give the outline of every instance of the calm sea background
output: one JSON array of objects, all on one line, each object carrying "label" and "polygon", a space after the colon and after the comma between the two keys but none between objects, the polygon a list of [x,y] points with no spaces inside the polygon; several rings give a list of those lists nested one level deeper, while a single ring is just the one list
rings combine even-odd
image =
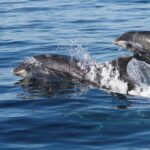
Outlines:
[{"label": "calm sea background", "polygon": [[132,30],[150,30],[150,0],[73,0],[0,0],[0,149],[13,150],[21,149],[40,150],[86,150],[117,149],[122,150],[150,149],[150,99],[146,98],[129,96],[126,98],[116,96],[96,88],[90,89],[86,87],[66,87],[56,86],[53,90],[48,92],[42,89],[34,89],[15,84],[20,78],[13,76],[10,70],[18,63],[27,56],[50,53],[63,54],[69,54],[70,52],[76,54],[73,50],[80,52],[84,49],[88,52],[93,59],[102,62],[124,55],[129,55],[128,51],[121,51],[110,42],[115,38],[124,32]]}]

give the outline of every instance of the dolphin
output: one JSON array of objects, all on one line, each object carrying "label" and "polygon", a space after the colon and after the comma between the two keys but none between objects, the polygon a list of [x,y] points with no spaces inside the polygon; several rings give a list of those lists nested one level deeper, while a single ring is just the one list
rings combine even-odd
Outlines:
[{"label": "dolphin", "polygon": [[143,60],[149,63],[150,63],[150,31],[130,31],[132,32],[128,32],[124,33],[113,41],[114,44],[126,49],[127,49],[133,53],[139,55],[141,58]]}]

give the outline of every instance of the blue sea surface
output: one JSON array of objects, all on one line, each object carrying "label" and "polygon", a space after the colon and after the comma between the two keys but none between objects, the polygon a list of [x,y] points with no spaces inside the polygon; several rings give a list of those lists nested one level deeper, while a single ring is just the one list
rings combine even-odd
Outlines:
[{"label": "blue sea surface", "polygon": [[126,51],[120,51],[117,47],[112,44],[112,40],[127,31],[136,30],[150,30],[150,0],[145,0],[73,0],[0,0],[0,150],[18,150],[22,149],[39,150],[86,150],[117,149],[122,150],[127,149],[129,150],[150,149],[150,98],[127,96],[128,97],[117,96],[96,88],[89,88],[85,86],[65,86],[54,86],[51,90],[47,91],[41,88],[35,88],[18,85],[17,83],[21,78],[14,76],[11,71],[21,60],[28,56],[43,54],[71,54],[76,55],[76,50],[79,52],[84,49],[95,60],[99,62],[109,61],[120,56],[131,55]]}]

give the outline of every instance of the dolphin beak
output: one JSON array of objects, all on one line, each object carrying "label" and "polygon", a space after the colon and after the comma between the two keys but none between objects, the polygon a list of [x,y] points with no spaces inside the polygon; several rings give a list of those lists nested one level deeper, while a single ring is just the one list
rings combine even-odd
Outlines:
[{"label": "dolphin beak", "polygon": [[118,40],[116,39],[112,41],[113,44],[118,45]]},{"label": "dolphin beak", "polygon": [[21,70],[16,69],[12,69],[12,73],[17,76],[26,77],[27,75],[27,71],[24,69],[19,69]]},{"label": "dolphin beak", "polygon": [[127,41],[115,39],[112,43],[118,46],[126,49],[127,48],[127,44],[128,42]]}]

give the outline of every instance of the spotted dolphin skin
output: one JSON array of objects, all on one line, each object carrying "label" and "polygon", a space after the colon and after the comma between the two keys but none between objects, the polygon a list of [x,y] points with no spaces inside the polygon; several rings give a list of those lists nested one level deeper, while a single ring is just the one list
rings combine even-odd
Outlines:
[{"label": "spotted dolphin skin", "polygon": [[129,50],[135,54],[148,55],[146,54],[150,55],[150,31],[138,31],[136,32],[127,32],[123,34],[119,37],[114,40],[113,43],[121,47]]},{"label": "spotted dolphin skin", "polygon": [[26,59],[20,64],[15,68],[13,70],[13,74],[17,76],[20,76],[24,78],[28,78],[45,79],[54,79],[52,78],[59,79],[77,79],[81,80],[84,79],[86,72],[87,74],[88,68],[84,69],[85,68],[80,68],[78,64],[79,62],[79,60],[72,58],[68,56],[58,55],[40,55],[36,56],[30,57]]}]

